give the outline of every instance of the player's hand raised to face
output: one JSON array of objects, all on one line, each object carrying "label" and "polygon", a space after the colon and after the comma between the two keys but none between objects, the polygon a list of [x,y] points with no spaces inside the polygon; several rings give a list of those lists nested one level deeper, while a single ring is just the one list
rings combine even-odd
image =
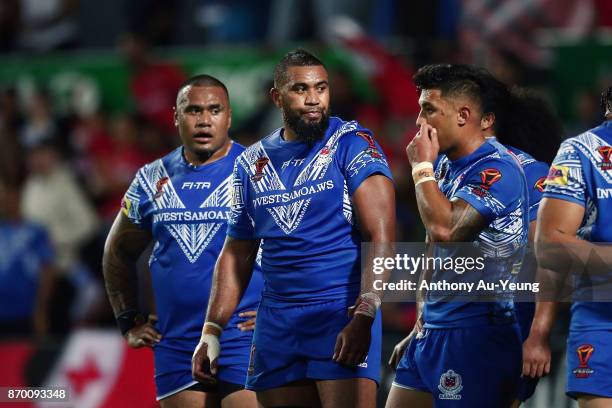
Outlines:
[{"label": "player's hand raised to face", "polygon": [[154,326],[157,322],[157,316],[153,315],[150,315],[147,321],[130,329],[125,335],[128,345],[133,348],[152,347],[161,341],[161,335]]},{"label": "player's hand raised to face", "polygon": [[369,350],[371,339],[371,330],[373,319],[357,313],[352,319],[338,335],[336,341],[333,360],[339,363],[349,366],[354,366],[363,363],[367,356]]},{"label": "player's hand raised to face", "polygon": [[414,327],[410,334],[407,336],[395,346],[391,356],[388,362],[389,365],[392,370],[396,370],[396,368],[405,352],[406,349],[414,337],[423,331],[423,321],[420,317],[415,323]]},{"label": "player's hand raised to face", "polygon": [[406,149],[407,158],[412,166],[421,162],[429,162],[433,163],[436,159],[439,153],[439,146],[437,134],[437,130],[423,120],[420,123],[420,129],[409,144]]}]

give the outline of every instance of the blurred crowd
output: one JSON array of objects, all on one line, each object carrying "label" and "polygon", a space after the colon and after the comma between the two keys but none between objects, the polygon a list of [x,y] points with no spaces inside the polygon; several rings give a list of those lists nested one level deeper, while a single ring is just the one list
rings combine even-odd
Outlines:
[{"label": "blurred crowd", "polygon": [[[531,0],[527,1],[447,0],[401,2],[393,0],[261,0],[255,8],[248,0],[173,1],[5,0],[0,7],[0,55],[74,51],[99,48],[117,50],[129,68],[130,80],[127,90],[134,108],[118,113],[104,110],[104,104],[86,104],[86,96],[73,111],[59,113],[45,83],[25,90],[5,82],[0,88],[0,326],[2,335],[64,335],[75,327],[114,325],[114,320],[104,292],[100,261],[106,234],[118,210],[122,196],[139,167],[165,154],[179,143],[171,113],[178,87],[192,72],[187,72],[176,62],[155,57],[158,47],[246,45],[280,50],[294,44],[310,44],[315,52],[326,47],[340,47],[362,71],[373,94],[369,96],[341,65],[330,69],[332,113],[345,119],[355,119],[372,130],[388,156],[395,177],[398,201],[398,240],[421,241],[423,236],[403,149],[415,133],[418,93],[410,81],[415,68],[430,62],[465,62],[483,65],[508,84],[531,87],[550,97],[550,51],[535,40],[536,34],[550,30],[575,38],[612,28],[612,3],[605,0]],[[264,101],[231,129],[230,136],[247,146],[282,124],[280,115],[271,103]],[[567,137],[600,122],[597,87],[583,89],[575,100],[572,118],[563,118]],[[414,317],[413,305],[385,305],[386,333],[401,335],[412,327]],[[262,96],[271,87],[271,80],[261,84]],[[611,78],[602,76],[600,90]]]}]

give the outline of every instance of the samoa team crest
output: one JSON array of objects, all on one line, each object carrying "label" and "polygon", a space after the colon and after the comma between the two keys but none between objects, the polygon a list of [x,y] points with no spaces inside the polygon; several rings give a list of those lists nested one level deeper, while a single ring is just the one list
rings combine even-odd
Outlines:
[{"label": "samoa team crest", "polygon": [[461,395],[459,394],[463,387],[462,384],[462,377],[451,369],[441,375],[438,389],[443,393],[438,395],[440,399],[451,400],[457,400],[461,399]]}]

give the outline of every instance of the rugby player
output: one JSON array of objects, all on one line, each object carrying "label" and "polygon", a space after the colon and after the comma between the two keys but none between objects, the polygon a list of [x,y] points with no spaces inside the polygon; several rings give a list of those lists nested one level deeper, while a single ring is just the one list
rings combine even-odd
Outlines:
[{"label": "rugby player", "polygon": [[305,50],[299,49],[286,54],[276,66],[271,97],[283,115],[283,126],[249,148],[238,158],[234,175],[234,199],[227,239],[216,267],[215,278],[202,338],[194,357],[194,375],[209,375],[204,368],[210,364],[214,367],[218,347],[217,339],[235,307],[249,279],[253,257],[260,239],[262,243],[262,271],[266,282],[258,314],[246,388],[256,391],[259,404],[268,407],[371,407],[375,405],[376,384],[379,380],[381,339],[380,294],[373,289],[374,276],[369,255],[361,272],[360,242],[370,242],[379,249],[394,240],[395,218],[395,201],[394,188],[385,156],[369,131],[353,121],[349,122],[330,116],[328,72],[320,60]]},{"label": "rugby player", "polygon": [[[535,239],[537,260],[540,265],[553,271],[566,273],[571,265],[586,265],[577,278],[575,295],[580,296],[580,288],[590,290],[598,281],[600,273],[608,276],[612,270],[612,254],[608,243],[612,242],[612,212],[609,201],[612,197],[612,166],[610,162],[612,150],[612,87],[608,87],[601,95],[601,106],[606,119],[601,125],[563,142],[551,167],[545,186],[544,196],[540,205]],[[581,408],[612,407],[612,359],[610,353],[612,349],[612,302],[592,302],[582,298],[572,303],[570,330],[567,342],[567,380],[566,391],[568,396],[577,399]],[[531,331],[530,338],[539,343],[548,341],[547,335],[554,319],[554,312],[534,317],[534,323],[542,327],[542,333]]]},{"label": "rugby player", "polygon": [[[485,88],[470,66],[441,64],[424,66],[414,75],[414,81],[420,91],[420,112],[417,120],[420,130],[407,148],[407,156],[412,167],[418,208],[427,232],[427,241],[434,243],[475,242],[486,256],[487,270],[500,278],[510,278],[515,258],[522,259],[521,247],[526,244],[528,232],[528,196],[526,180],[518,161],[498,142],[485,139],[481,126],[484,114]],[[434,298],[428,293],[413,332],[396,347],[392,361],[399,361],[394,382],[387,401],[387,408],[408,406],[499,407],[509,406],[517,395],[521,364],[521,340],[512,300],[500,300],[489,302],[449,302]],[[441,152],[449,159],[439,162],[434,172],[434,163]]]},{"label": "rugby player", "polygon": [[[537,213],[544,189],[544,184],[556,147],[563,137],[562,125],[546,101],[534,94],[515,88],[511,90],[485,70],[480,69],[481,80],[486,89],[484,113],[481,125],[486,138],[495,138],[504,145],[518,158],[526,177],[529,194],[529,243],[533,244],[535,234]],[[515,304],[515,311],[520,328],[523,342],[523,370],[515,407],[519,406],[533,395],[539,378],[550,372],[551,353],[548,341],[540,341],[543,337],[534,334],[527,343],[531,329],[536,333],[543,334],[542,325],[546,320],[536,319],[537,325],[531,326],[537,308],[538,315],[551,315],[556,307],[555,302],[547,301],[535,302],[535,294],[522,293],[519,300]],[[517,280],[523,282],[535,282],[537,267],[534,252],[528,250]]]},{"label": "rugby player", "polygon": [[[160,159],[146,165],[138,171],[122,202],[122,207],[109,233],[104,251],[103,268],[107,291],[122,333],[132,347],[153,346],[157,395],[162,407],[193,407],[216,406],[220,400],[223,407],[256,407],[255,393],[244,389],[252,335],[253,319],[263,285],[260,272],[256,266],[241,302],[226,322],[226,327],[220,341],[224,348],[219,358],[217,376],[203,385],[191,376],[191,356],[198,342],[211,287],[213,268],[224,241],[230,207],[234,161],[245,149],[230,139],[228,133],[231,123],[231,111],[227,89],[219,80],[207,75],[198,75],[188,80],[178,91],[174,115],[182,146]],[[158,319],[146,319],[139,311],[134,263],[152,240],[155,245],[149,262]]]}]

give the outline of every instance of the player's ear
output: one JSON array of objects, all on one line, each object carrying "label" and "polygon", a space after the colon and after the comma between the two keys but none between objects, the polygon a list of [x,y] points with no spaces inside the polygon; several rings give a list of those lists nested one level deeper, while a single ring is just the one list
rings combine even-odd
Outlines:
[{"label": "player's ear", "polygon": [[178,113],[176,107],[177,106],[173,106],[172,111],[173,109],[174,126],[178,128]]},{"label": "player's ear", "polygon": [[485,131],[490,129],[494,124],[495,122],[495,114],[493,113],[486,113],[482,116],[481,121],[481,131]]},{"label": "player's ear", "polygon": [[281,108],[282,105],[280,99],[280,91],[276,88],[274,87],[270,89],[269,94],[273,102],[277,108]]},{"label": "player's ear", "polygon": [[230,106],[228,109],[228,127],[227,125],[228,131],[231,127],[232,121],[232,110]]},{"label": "player's ear", "polygon": [[458,109],[457,114],[457,122],[460,127],[464,126],[468,123],[470,116],[471,113],[469,107],[465,106],[463,106]]}]

